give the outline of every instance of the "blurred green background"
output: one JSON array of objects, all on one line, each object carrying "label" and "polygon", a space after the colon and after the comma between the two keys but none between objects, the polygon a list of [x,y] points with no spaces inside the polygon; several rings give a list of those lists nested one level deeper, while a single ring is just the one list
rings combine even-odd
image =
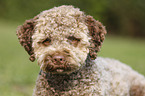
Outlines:
[{"label": "blurred green background", "polygon": [[106,27],[108,34],[101,50],[99,56],[114,58],[119,60],[122,62],[127,64],[139,72],[145,75],[145,18],[145,0],[0,0],[0,45],[0,96],[31,96],[39,70],[39,67],[36,62],[33,63],[28,60],[29,56],[25,51],[20,45],[16,36],[16,30],[17,26],[22,24],[27,19],[33,18],[35,15],[39,14],[42,10],[47,10],[55,6],[66,5],[72,5],[79,8],[87,14],[91,15],[97,20],[101,21]]}]

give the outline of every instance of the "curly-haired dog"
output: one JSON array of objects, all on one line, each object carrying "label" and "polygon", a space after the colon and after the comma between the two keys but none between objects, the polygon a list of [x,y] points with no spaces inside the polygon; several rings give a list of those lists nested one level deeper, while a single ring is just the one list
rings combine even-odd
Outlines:
[{"label": "curly-haired dog", "polygon": [[23,46],[30,56],[30,60],[34,61],[36,57],[41,70],[36,83],[36,87],[34,91],[33,96],[145,96],[145,78],[141,75],[131,69],[131,68],[120,62],[112,59],[99,57],[96,59],[98,50],[99,51],[103,41],[105,37],[104,36],[106,33],[105,27],[98,21],[94,20],[93,17],[85,15],[84,13],[77,8],[75,8],[72,6],[62,6],[56,7],[42,12],[38,15],[32,19],[26,21],[23,25],[18,27],[17,34],[19,40],[22,46]]}]

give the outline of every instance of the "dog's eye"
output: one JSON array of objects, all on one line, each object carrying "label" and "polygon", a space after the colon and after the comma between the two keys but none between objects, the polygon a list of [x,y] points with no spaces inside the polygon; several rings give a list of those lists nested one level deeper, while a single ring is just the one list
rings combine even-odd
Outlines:
[{"label": "dog's eye", "polygon": [[76,47],[80,41],[80,38],[77,38],[73,36],[70,36],[69,35],[68,40],[72,45]]},{"label": "dog's eye", "polygon": [[43,41],[42,40],[42,44],[45,46],[46,46],[50,45],[51,41],[51,39],[47,38]]}]

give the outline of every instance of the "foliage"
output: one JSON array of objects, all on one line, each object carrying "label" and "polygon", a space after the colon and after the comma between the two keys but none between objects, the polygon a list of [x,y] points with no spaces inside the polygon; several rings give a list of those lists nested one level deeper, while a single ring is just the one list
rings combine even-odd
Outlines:
[{"label": "foliage", "polygon": [[72,5],[76,7],[78,7],[83,11],[90,15],[94,16],[95,19],[99,20],[104,23],[105,26],[106,24],[109,33],[111,34],[111,33],[124,35],[133,36],[145,36],[145,26],[144,28],[145,22],[144,18],[145,16],[145,8],[144,3],[145,5],[145,0],[28,0],[30,1],[22,0],[0,0],[0,14],[1,12],[0,18],[3,18],[11,20],[20,21],[25,21],[23,20],[29,19],[38,14],[42,11],[45,10],[49,9],[55,6],[66,5]]},{"label": "foliage", "polygon": [[116,34],[120,34],[134,36],[134,37],[137,36],[145,36],[145,26],[144,28],[145,23],[144,19],[145,15],[145,7],[144,5],[145,1],[143,0],[110,0],[108,3],[107,7],[108,7],[104,15],[105,17],[106,18],[107,18],[105,22],[106,22],[109,28],[107,28],[111,30],[109,31],[116,32]]}]

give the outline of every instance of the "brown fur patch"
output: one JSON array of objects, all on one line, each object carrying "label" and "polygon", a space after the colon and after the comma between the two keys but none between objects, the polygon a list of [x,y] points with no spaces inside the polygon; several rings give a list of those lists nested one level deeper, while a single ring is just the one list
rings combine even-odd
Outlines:
[{"label": "brown fur patch", "polygon": [[90,53],[89,54],[92,60],[96,59],[97,55],[97,52],[99,52],[103,42],[105,38],[105,34],[107,33],[105,28],[102,24],[101,22],[95,20],[95,18],[94,20],[92,16],[87,16],[86,19],[86,21],[88,25],[89,33],[91,37],[90,43],[91,42],[89,50]]},{"label": "brown fur patch", "polygon": [[35,22],[35,20],[37,17],[34,18],[29,20],[26,20],[24,24],[18,27],[17,31],[16,35],[17,34],[20,44],[22,45],[30,56],[30,58],[29,59],[33,62],[35,59],[33,50],[32,45],[32,36],[34,32]]},{"label": "brown fur patch", "polygon": [[132,86],[130,90],[130,96],[145,96],[145,87],[144,87],[140,85],[134,85],[136,86]]}]

